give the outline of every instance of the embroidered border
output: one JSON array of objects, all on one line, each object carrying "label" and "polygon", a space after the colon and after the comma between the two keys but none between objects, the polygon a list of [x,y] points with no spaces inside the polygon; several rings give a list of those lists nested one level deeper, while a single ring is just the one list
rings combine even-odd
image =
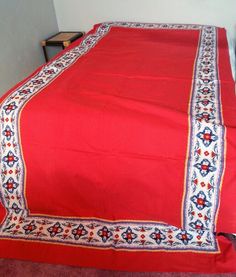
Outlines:
[{"label": "embroidered border", "polygon": [[[165,250],[179,250],[186,251],[191,250],[216,252],[218,248],[213,232],[215,228],[216,213],[218,206],[218,198],[223,167],[224,129],[221,123],[221,110],[219,92],[216,44],[217,40],[215,27],[196,25],[166,24],[136,23],[113,22],[101,24],[94,33],[89,35],[76,47],[68,51],[53,62],[47,64],[28,81],[11,93],[4,101],[0,109],[1,123],[1,179],[0,192],[1,200],[8,212],[5,220],[0,228],[0,237],[5,238],[65,243],[81,246],[120,249]],[[74,219],[31,216],[25,205],[24,194],[24,168],[18,134],[18,120],[20,112],[24,105],[35,95],[89,51],[106,35],[113,26],[117,27],[155,29],[188,29],[201,31],[201,37],[195,69],[195,77],[192,94],[190,115],[191,121],[191,130],[188,169],[186,180],[186,189],[183,212],[184,218],[183,229],[157,222],[123,222],[92,219]]]},{"label": "embroidered border", "polygon": [[219,80],[217,66],[217,48],[216,44],[217,40],[216,28],[206,30],[202,35],[199,53],[196,66],[196,76],[191,103],[192,103],[190,112],[191,120],[191,133],[190,138],[191,142],[189,151],[188,172],[187,171],[185,206],[184,210],[189,212],[185,216],[183,228],[192,230],[196,227],[193,224],[194,221],[201,225],[203,229],[214,232],[215,228],[215,218],[218,206],[219,199],[219,193],[224,166],[224,136],[225,130],[222,122],[220,98],[219,93]]}]

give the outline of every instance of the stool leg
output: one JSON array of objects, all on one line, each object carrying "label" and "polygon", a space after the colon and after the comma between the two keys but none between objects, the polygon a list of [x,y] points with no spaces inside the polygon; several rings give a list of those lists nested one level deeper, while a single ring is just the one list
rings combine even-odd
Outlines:
[{"label": "stool leg", "polygon": [[46,49],[46,46],[42,46],[44,54],[45,60],[47,63],[49,61]]}]

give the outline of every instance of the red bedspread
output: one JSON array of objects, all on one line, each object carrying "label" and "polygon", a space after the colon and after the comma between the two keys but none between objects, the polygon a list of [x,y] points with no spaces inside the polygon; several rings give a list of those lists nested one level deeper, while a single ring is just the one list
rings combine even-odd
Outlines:
[{"label": "red bedspread", "polygon": [[83,40],[79,40],[52,61],[39,69],[30,77],[18,85],[3,97],[1,108],[1,148],[0,257],[6,257],[116,269],[146,271],[150,270],[161,271],[220,272],[236,271],[236,254],[228,240],[216,234],[220,232],[236,233],[236,211],[235,207],[236,191],[236,104],[234,92],[234,83],[231,76],[225,30],[211,26],[158,24],[105,23],[97,25]]}]

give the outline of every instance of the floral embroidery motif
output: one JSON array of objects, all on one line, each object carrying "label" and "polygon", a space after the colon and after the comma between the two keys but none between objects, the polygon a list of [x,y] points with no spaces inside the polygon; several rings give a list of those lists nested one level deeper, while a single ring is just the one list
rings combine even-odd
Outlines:
[{"label": "floral embroidery motif", "polygon": [[158,228],[155,228],[155,232],[151,233],[150,237],[154,240],[155,240],[157,244],[160,244],[164,239],[165,241],[166,237]]},{"label": "floral embroidery motif", "polygon": [[5,110],[6,115],[8,115],[18,107],[16,106],[15,102],[12,102],[4,106],[3,105],[3,109]]},{"label": "floral embroidery motif", "polygon": [[23,229],[25,230],[25,234],[29,235],[27,234],[29,234],[37,228],[37,227],[34,223],[34,221],[32,221],[32,222],[24,226]]},{"label": "floral embroidery motif", "polygon": [[208,122],[211,120],[215,119],[212,115],[207,112],[203,112],[196,115],[197,120],[201,121],[199,122],[203,121]]},{"label": "floral embroidery motif", "polygon": [[73,234],[75,239],[78,240],[83,236],[84,236],[88,233],[82,224],[81,223],[78,227],[78,228],[72,230],[72,234]]},{"label": "floral embroidery motif", "polygon": [[191,200],[196,206],[199,210],[202,210],[206,207],[211,207],[212,204],[208,201],[206,200],[206,196],[203,191],[201,191],[196,195],[198,196],[195,196],[191,197]]},{"label": "floral embroidery motif", "polygon": [[184,230],[180,233],[176,235],[177,239],[181,240],[186,246],[189,242],[190,241],[194,238],[193,237],[191,234],[187,233],[188,232]]},{"label": "floral embroidery motif", "polygon": [[202,235],[206,229],[203,223],[199,220],[198,220],[194,222],[192,222],[190,223],[190,227],[191,227],[197,231],[200,235]]},{"label": "floral embroidery motif", "polygon": [[29,94],[31,92],[30,89],[21,89],[23,90],[19,90],[19,95],[22,96]]},{"label": "floral embroidery motif", "polygon": [[108,229],[105,225],[103,228],[99,230],[97,234],[101,237],[103,242],[105,242],[112,236],[112,232],[108,230]]},{"label": "floral embroidery motif", "polygon": [[60,223],[58,222],[56,222],[53,226],[47,229],[50,234],[51,237],[53,237],[62,232],[63,230],[61,227]]},{"label": "floral embroidery motif", "polygon": [[[197,135],[202,141],[204,145],[204,146],[208,147],[211,143],[217,140],[218,138],[217,136],[213,134],[212,130],[208,127],[206,127],[203,131],[198,133]],[[207,105],[206,102],[202,104],[205,106],[207,106],[209,103],[209,99]]]},{"label": "floral embroidery motif", "polygon": [[194,165],[197,169],[199,169],[200,172],[203,177],[205,177],[209,172],[213,172],[217,169],[215,167],[211,165],[211,163],[206,159],[204,159],[200,162],[202,163],[198,163]]},{"label": "floral embroidery motif", "polygon": [[13,193],[15,189],[20,185],[16,183],[12,177],[10,177],[7,181],[7,182],[3,184],[3,187],[6,188],[7,191],[11,193]]},{"label": "floral embroidery motif", "polygon": [[128,244],[131,244],[136,237],[137,239],[137,234],[133,233],[132,229],[129,227],[128,227],[126,231],[121,234],[122,238],[126,240],[127,243],[128,241]]},{"label": "floral embroidery motif", "polygon": [[17,214],[18,214],[22,211],[21,210],[16,203],[13,203],[12,207],[11,207],[13,211]]},{"label": "floral embroidery motif", "polygon": [[7,155],[8,156],[3,157],[3,161],[10,167],[13,167],[14,165],[19,159],[17,156],[16,157],[12,151],[9,151]]},{"label": "floral embroidery motif", "polygon": [[[217,251],[217,244],[214,235],[215,217],[217,206],[219,190],[223,168],[224,150],[224,128],[222,123],[217,62],[217,28],[209,26],[173,24],[164,24],[112,22],[101,24],[94,33],[89,35],[77,46],[69,50],[52,62],[47,64],[29,80],[14,91],[5,99],[0,109],[2,142],[0,146],[1,155],[1,177],[0,194],[8,214],[0,229],[0,237],[37,240],[41,241],[82,245],[88,247],[110,247],[116,249],[129,249],[154,250],[158,249],[175,250]],[[110,29],[116,26],[126,28],[163,29],[184,29],[199,30],[201,35],[195,69],[195,80],[193,87],[190,116],[191,124],[191,130],[188,165],[187,163],[186,190],[183,211],[183,229],[157,222],[122,222],[88,219],[76,219],[41,217],[37,217],[29,214],[25,204],[23,189],[24,183],[24,166],[20,146],[18,140],[18,122],[19,114],[24,105],[28,101],[56,77],[68,68],[77,60],[89,51],[105,36],[109,33]]]},{"label": "floral embroidery motif", "polygon": [[2,133],[3,137],[4,135],[8,141],[12,139],[11,138],[14,134],[14,132],[10,129],[11,128],[7,125],[5,129]]}]

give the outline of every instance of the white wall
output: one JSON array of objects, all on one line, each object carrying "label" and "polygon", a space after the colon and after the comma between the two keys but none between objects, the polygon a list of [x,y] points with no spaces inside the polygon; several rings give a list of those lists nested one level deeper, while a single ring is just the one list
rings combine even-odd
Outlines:
[{"label": "white wall", "polygon": [[230,31],[231,35],[236,41],[236,0],[54,0],[54,2],[59,28],[61,30],[81,30],[86,31],[92,28],[95,23],[114,20],[123,21],[161,22],[176,23],[194,23],[215,25],[225,27]]},{"label": "white wall", "polygon": [[1,40],[0,45],[0,95],[28,75],[40,65],[45,62],[44,61],[43,53],[39,42],[46,37],[58,31],[57,22],[53,2],[53,0],[0,0],[0,36]]},{"label": "white wall", "polygon": [[[0,0],[0,36],[1,40],[0,47],[0,95],[5,91],[25,77],[41,64],[44,62],[43,54],[40,45],[40,40],[58,31],[58,25],[60,30],[77,30],[88,31],[95,23],[114,20],[125,21],[164,22],[212,24],[226,27],[230,32],[236,42],[236,0],[40,0]],[[54,11],[53,1],[55,6]]]}]

